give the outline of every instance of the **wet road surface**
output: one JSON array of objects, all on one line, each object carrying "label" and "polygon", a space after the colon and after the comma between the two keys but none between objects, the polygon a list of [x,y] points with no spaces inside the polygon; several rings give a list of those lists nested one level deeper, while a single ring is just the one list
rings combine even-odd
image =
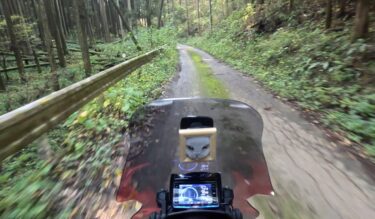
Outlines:
[{"label": "wet road surface", "polygon": [[218,79],[229,89],[231,99],[242,101],[254,107],[261,115],[264,121],[263,148],[276,196],[253,197],[249,200],[253,206],[257,207],[261,214],[260,218],[350,218],[366,219],[375,218],[375,183],[368,174],[362,164],[349,154],[340,146],[330,141],[326,137],[325,132],[301,117],[299,112],[275,98],[250,78],[220,62],[205,52],[185,45],[179,45],[181,70],[167,90],[165,97],[179,97],[202,96],[198,81],[199,75],[187,51],[191,50],[201,55],[203,61],[209,65]]}]

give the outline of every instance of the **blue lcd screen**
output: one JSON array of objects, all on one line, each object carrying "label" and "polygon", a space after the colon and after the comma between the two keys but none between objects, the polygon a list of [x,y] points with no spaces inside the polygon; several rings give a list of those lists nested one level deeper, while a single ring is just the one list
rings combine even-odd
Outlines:
[{"label": "blue lcd screen", "polygon": [[173,207],[176,208],[214,208],[219,207],[219,203],[216,185],[216,183],[206,183],[202,184],[175,184],[173,191]]}]

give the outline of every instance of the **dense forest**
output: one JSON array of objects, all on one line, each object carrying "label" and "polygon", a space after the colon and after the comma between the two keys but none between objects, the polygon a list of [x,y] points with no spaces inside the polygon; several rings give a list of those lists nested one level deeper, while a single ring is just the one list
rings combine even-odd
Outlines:
[{"label": "dense forest", "polygon": [[[0,114],[4,114],[111,67],[156,48],[163,47],[163,53],[151,63],[139,69],[75,113],[65,122],[19,152],[0,163],[0,218],[94,218],[106,199],[91,191],[107,191],[116,188],[113,178],[120,174],[122,166],[112,161],[121,156],[121,140],[131,116],[137,108],[162,95],[165,87],[179,68],[177,43],[184,43],[203,49],[222,61],[254,78],[277,97],[301,110],[314,123],[328,130],[332,139],[348,146],[350,151],[368,160],[373,160],[375,152],[375,2],[371,0],[131,0],[0,0]],[[87,208],[84,203],[90,203],[92,208]]]}]

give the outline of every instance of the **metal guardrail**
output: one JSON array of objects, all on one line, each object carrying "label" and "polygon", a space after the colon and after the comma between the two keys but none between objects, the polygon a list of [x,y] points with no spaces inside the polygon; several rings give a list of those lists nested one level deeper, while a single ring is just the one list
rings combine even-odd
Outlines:
[{"label": "metal guardrail", "polygon": [[98,73],[92,76],[42,98],[1,116],[0,117],[0,161],[22,149],[34,140],[51,129],[59,123],[63,121],[73,113],[114,84],[141,66],[149,62],[160,53],[162,49],[156,49],[140,56],[133,58],[113,67]]}]

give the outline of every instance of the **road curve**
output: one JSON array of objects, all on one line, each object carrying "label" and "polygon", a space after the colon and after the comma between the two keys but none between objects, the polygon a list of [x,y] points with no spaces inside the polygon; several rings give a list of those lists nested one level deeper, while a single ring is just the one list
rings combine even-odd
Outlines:
[{"label": "road curve", "polygon": [[187,51],[191,50],[199,54],[205,63],[209,65],[215,75],[226,87],[229,91],[231,98],[247,103],[257,109],[262,116],[264,121],[263,146],[270,173],[271,179],[276,193],[275,197],[253,197],[249,201],[261,211],[261,218],[284,218],[288,219],[295,218],[351,218],[366,219],[375,218],[375,183],[363,165],[341,147],[328,139],[324,131],[302,118],[299,112],[282,102],[266,91],[251,78],[222,63],[203,51],[184,45],[179,45],[181,70],[167,89],[165,97],[176,97],[203,96],[198,84],[199,75]]}]

